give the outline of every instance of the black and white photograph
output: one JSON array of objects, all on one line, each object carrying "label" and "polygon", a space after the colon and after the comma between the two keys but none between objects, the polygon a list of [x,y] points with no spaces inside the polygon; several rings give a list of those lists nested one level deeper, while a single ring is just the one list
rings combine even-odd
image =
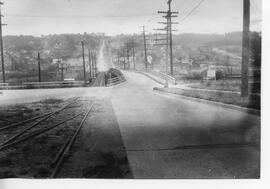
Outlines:
[{"label": "black and white photograph", "polygon": [[263,144],[261,140],[261,88],[262,82],[261,73],[264,62],[262,56],[263,0],[0,0],[0,173],[0,180],[20,179],[33,180],[85,179],[90,180],[192,180],[260,180],[262,176],[261,148]]}]

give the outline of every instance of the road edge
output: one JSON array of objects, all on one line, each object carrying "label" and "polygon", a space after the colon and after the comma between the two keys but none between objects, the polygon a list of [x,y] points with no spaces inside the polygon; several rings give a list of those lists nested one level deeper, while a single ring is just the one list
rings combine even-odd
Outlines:
[{"label": "road edge", "polygon": [[207,104],[210,104],[222,107],[229,109],[235,110],[258,116],[262,115],[261,114],[261,111],[259,110],[243,107],[235,105],[223,103],[209,100],[193,97],[183,95],[167,91],[165,91],[160,88],[154,87],[156,88],[153,88],[154,91],[162,93],[168,95],[173,96],[177,98],[181,97],[182,98],[189,100],[200,102]]}]

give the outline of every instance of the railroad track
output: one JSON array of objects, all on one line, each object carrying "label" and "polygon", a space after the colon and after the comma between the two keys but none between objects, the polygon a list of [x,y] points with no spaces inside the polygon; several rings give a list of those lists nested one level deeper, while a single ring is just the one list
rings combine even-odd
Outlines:
[{"label": "railroad track", "polygon": [[[61,113],[63,114],[66,109],[70,108],[71,105],[77,103],[79,98],[75,98],[62,107],[58,109],[23,121],[7,125],[0,128],[0,133],[7,130],[14,129],[18,130],[16,133],[0,144],[0,152],[11,148],[18,147],[18,145],[24,143],[29,140],[42,135],[46,134],[50,131],[76,118],[81,117],[80,123],[73,133],[72,133],[62,145],[52,161],[50,166],[52,169],[51,173],[50,178],[55,178],[61,167],[65,159],[69,154],[69,152],[77,137],[92,109],[94,105],[94,102],[92,102],[87,110],[80,111],[80,112],[66,118],[53,124],[51,123],[53,118],[55,120],[57,116]],[[38,127],[41,123],[46,123],[45,127]]]}]

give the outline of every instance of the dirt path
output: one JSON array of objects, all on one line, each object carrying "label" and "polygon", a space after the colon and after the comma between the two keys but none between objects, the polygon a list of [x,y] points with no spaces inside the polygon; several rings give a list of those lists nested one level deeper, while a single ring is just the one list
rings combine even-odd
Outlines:
[{"label": "dirt path", "polygon": [[[94,101],[94,106],[76,139],[75,143],[72,147],[68,157],[64,159],[64,162],[61,167],[59,173],[55,177],[66,178],[132,178],[131,173],[118,126],[110,101],[106,100],[98,100],[94,98],[85,97],[81,97],[77,102],[62,112],[54,116],[43,123],[35,127],[33,131],[39,130],[60,122],[83,111],[85,112],[91,105]],[[72,136],[82,120],[82,115],[45,133],[24,142],[16,145],[4,150],[0,150],[0,178],[49,178],[53,170],[52,162],[67,139]],[[48,100],[25,104],[2,107],[0,114],[3,119],[0,123],[0,128],[8,124],[5,120],[11,120],[14,122],[20,121],[58,109],[68,102],[58,99]],[[33,123],[21,125],[12,129],[0,132],[0,143],[2,143]],[[32,131],[24,135],[32,133]]]},{"label": "dirt path", "polygon": [[79,139],[77,140],[71,153],[71,157],[66,161],[58,177],[63,178],[132,178],[132,176],[127,157],[125,150],[116,118],[113,111],[112,106],[110,100],[102,100],[95,101],[92,113],[91,114],[86,121],[81,133],[78,137]]}]

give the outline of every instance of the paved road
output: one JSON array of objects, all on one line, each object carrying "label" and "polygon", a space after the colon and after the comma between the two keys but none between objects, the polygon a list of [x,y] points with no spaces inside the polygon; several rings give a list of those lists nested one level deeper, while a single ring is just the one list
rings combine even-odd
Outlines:
[{"label": "paved road", "polygon": [[[242,144],[246,142],[254,141],[255,134],[260,122],[259,117],[232,110],[205,104],[158,94],[151,90],[152,88],[159,85],[145,76],[135,73],[124,72],[128,82],[124,85],[111,89],[111,99],[121,132],[124,144],[128,153],[128,157],[134,178],[247,178],[259,176],[259,150],[254,147],[238,145],[228,145],[232,143]],[[191,145],[196,145],[187,149],[183,148]]]},{"label": "paved road", "polygon": [[0,96],[0,104],[22,103],[39,100],[46,98],[69,98],[75,96],[84,96],[110,100],[119,126],[123,142],[126,149],[131,170],[134,178],[259,178],[260,156],[259,149],[255,147],[243,144],[257,140],[260,121],[259,117],[237,111],[183,99],[160,94],[153,91],[152,88],[160,85],[147,77],[138,73],[124,72],[127,82],[110,88],[83,88],[61,89],[39,90],[28,90],[6,91]]}]

